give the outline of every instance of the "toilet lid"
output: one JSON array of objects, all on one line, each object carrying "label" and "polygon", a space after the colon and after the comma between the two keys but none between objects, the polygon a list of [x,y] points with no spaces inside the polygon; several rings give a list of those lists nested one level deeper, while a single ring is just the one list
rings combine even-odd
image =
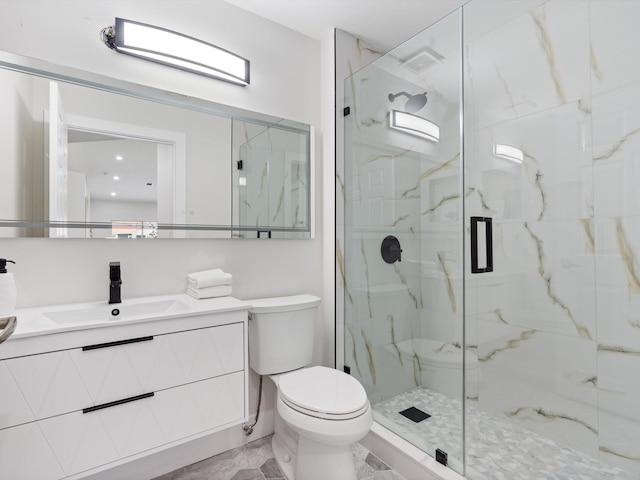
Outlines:
[{"label": "toilet lid", "polygon": [[281,397],[289,406],[304,413],[322,418],[328,418],[339,419],[352,418],[361,414],[368,408],[368,401],[365,390],[356,379],[347,374],[331,368],[316,366],[295,371],[281,376],[278,382],[278,390]]}]

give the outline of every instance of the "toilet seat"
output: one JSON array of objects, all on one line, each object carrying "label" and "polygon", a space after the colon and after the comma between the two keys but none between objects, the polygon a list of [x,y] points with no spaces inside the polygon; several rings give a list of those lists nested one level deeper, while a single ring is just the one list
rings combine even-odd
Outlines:
[{"label": "toilet seat", "polygon": [[370,408],[365,390],[359,382],[348,374],[327,367],[317,366],[291,372],[279,377],[278,382],[278,389],[279,395],[283,402],[291,408],[301,413],[318,418],[336,420],[345,420],[360,416]]}]

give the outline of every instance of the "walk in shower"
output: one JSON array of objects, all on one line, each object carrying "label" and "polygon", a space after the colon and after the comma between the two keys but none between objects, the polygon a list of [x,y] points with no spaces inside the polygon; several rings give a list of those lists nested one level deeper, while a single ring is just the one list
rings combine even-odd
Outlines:
[{"label": "walk in shower", "polygon": [[344,232],[339,232],[338,262],[344,281],[344,365],[367,389],[377,422],[470,479],[610,479],[640,479],[640,58],[635,52],[640,42],[640,2],[609,0],[474,0],[345,80]]}]

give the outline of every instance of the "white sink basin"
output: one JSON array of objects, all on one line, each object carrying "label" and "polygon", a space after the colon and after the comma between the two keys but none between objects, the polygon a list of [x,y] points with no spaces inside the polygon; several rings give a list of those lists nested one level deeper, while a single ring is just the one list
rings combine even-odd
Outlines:
[{"label": "white sink basin", "polygon": [[130,303],[126,301],[118,304],[105,304],[102,306],[55,311],[43,312],[43,316],[56,323],[61,324],[126,320],[134,317],[140,318],[160,315],[166,313],[176,313],[184,311],[189,308],[179,300],[175,299],[169,299]]}]

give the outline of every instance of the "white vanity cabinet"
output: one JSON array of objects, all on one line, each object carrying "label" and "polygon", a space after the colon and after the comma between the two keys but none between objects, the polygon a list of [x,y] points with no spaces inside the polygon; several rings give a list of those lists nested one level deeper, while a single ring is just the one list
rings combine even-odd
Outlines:
[{"label": "white vanity cabinet", "polygon": [[133,456],[166,448],[191,438],[240,424],[248,419],[247,384],[247,345],[246,310],[169,319],[126,326],[112,326],[82,332],[74,331],[52,335],[49,342],[27,338],[22,339],[24,355],[5,356],[0,361],[0,478],[19,480],[74,478]]}]

